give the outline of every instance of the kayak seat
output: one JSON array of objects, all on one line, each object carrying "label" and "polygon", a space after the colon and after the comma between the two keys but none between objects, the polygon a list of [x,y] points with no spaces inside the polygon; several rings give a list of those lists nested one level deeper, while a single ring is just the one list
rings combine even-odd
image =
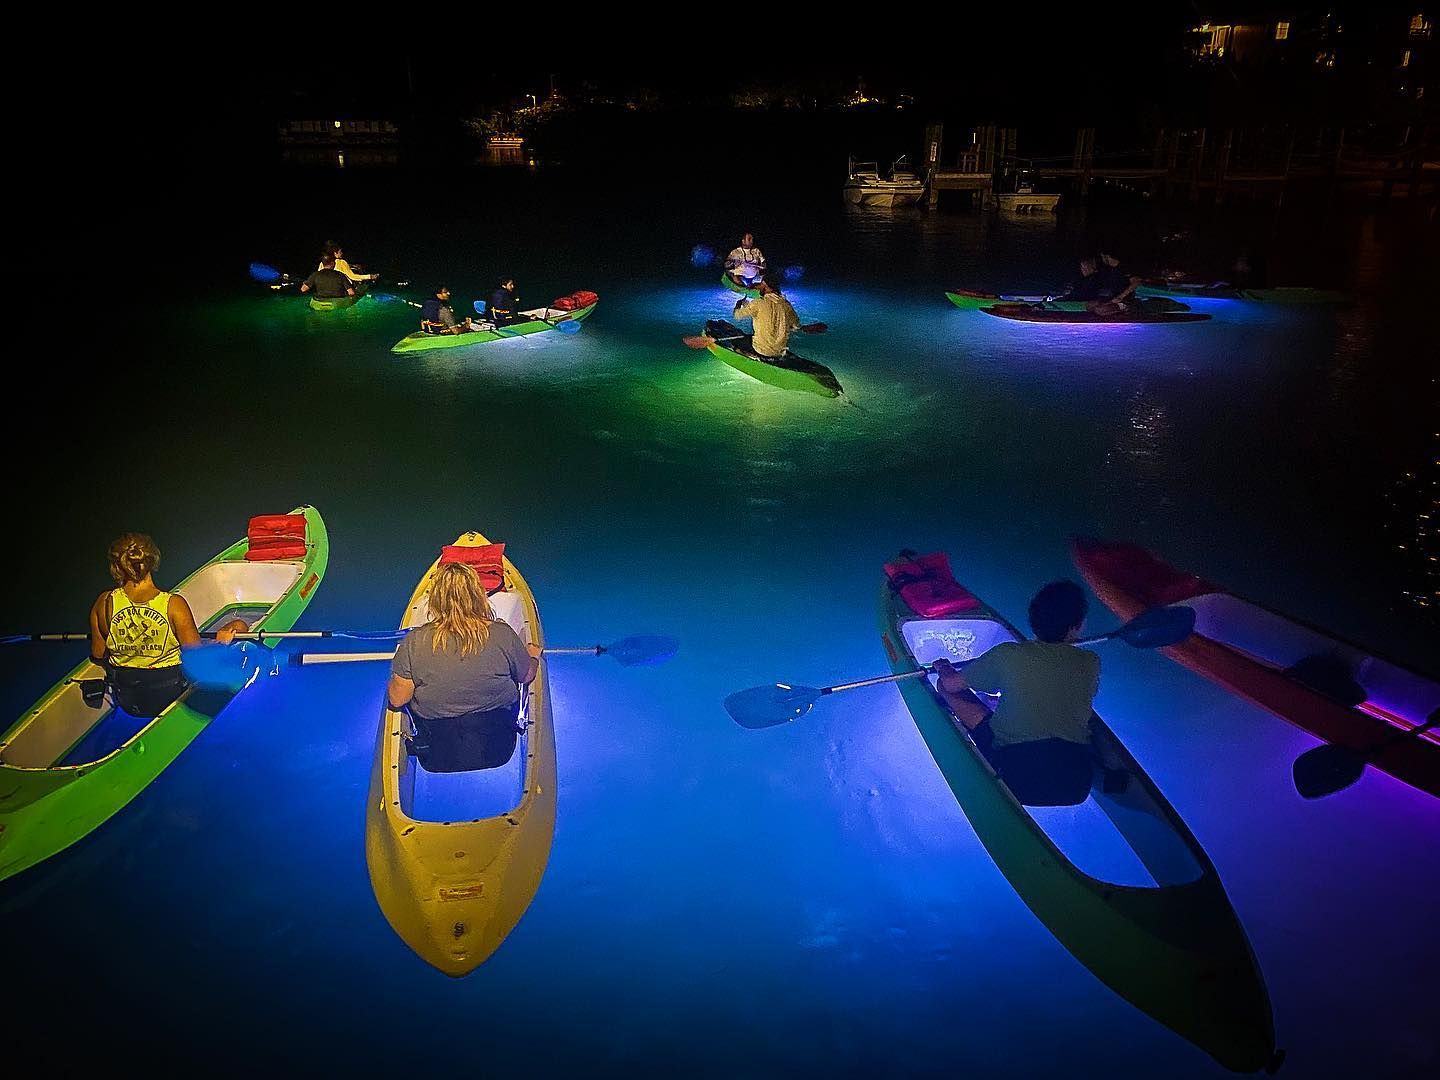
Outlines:
[{"label": "kayak seat", "polygon": [[1337,702],[1352,707],[1360,705],[1368,699],[1368,692],[1355,679],[1350,666],[1343,657],[1333,652],[1324,652],[1303,657],[1286,669],[1285,673],[1296,681]]},{"label": "kayak seat", "polygon": [[508,763],[514,755],[520,732],[518,721],[519,705],[518,699],[514,704],[449,718],[429,719],[410,713],[414,734],[409,741],[409,749],[421,767],[428,773],[456,773],[498,768]]},{"label": "kayak seat", "polygon": [[1095,776],[1095,760],[1090,747],[1061,739],[1047,739],[990,749],[987,756],[1003,782],[1021,805],[1039,807],[1059,807],[1080,805],[1088,799]]}]

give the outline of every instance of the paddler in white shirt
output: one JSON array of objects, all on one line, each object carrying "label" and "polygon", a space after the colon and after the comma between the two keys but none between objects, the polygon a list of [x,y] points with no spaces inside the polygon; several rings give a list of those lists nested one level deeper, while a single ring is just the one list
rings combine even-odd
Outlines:
[{"label": "paddler in white shirt", "polygon": [[725,267],[736,284],[746,287],[752,287],[757,279],[763,274],[766,264],[764,254],[755,244],[753,235],[747,232],[742,238],[741,244],[730,252],[725,261]]}]

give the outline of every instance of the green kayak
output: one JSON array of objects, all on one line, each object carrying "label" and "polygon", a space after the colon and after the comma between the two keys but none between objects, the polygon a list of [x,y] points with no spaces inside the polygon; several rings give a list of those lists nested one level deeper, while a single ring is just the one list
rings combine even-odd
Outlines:
[{"label": "green kayak", "polygon": [[1137,288],[1137,295],[1148,297],[1247,300],[1256,302],[1286,305],[1338,305],[1348,302],[1348,295],[1342,291],[1307,287],[1239,288],[1223,283],[1204,285],[1190,285],[1153,280]]},{"label": "green kayak", "polygon": [[[152,720],[146,721],[118,747],[93,757],[88,749],[104,721],[117,717],[108,700],[97,709],[86,704],[79,681],[101,679],[104,671],[87,659],[62,679],[0,737],[0,881],[14,875],[76,843],[127,805],[189,745],[236,695],[232,692],[192,688]],[[190,604],[198,626],[205,630],[239,616],[256,629],[282,632],[291,629],[314,595],[328,564],[328,533],[319,512],[308,506],[293,511],[306,517],[306,554],[299,559],[247,562],[248,540],[242,539],[205,564],[175,588]]]},{"label": "green kayak", "polygon": [[724,286],[731,291],[749,298],[758,298],[760,294],[758,288],[745,286],[737,282],[731,275],[730,271],[723,271],[721,281]]},{"label": "green kayak", "polygon": [[327,312],[346,309],[354,306],[362,298],[359,296],[328,299],[310,297],[309,302],[310,310],[318,312]]},{"label": "green kayak", "polygon": [[558,324],[568,321],[580,321],[588,317],[597,305],[593,303],[588,306],[571,311],[562,311],[552,308],[543,308],[520,313],[529,317],[526,321],[514,323],[501,328],[454,334],[434,334],[417,331],[404,337],[391,348],[392,353],[410,353],[477,345],[554,330]]},{"label": "green kayak", "polygon": [[705,334],[716,341],[708,346],[708,351],[730,366],[757,380],[778,388],[811,393],[832,398],[842,396],[844,391],[833,372],[823,365],[788,352],[779,359],[764,358],[752,350],[749,335],[724,320],[712,320],[706,323]]},{"label": "green kayak", "polygon": [[[1269,995],[1250,944],[1209,856],[1149,776],[1098,716],[1091,717],[1093,739],[1111,774],[1096,768],[1090,791],[1065,821],[1092,822],[1097,842],[1124,843],[1151,884],[1119,884],[1096,878],[1079,868],[1043,827],[1035,812],[1018,801],[935,690],[930,679],[911,678],[897,684],[917,728],[977,837],[1022,901],[1075,958],[1117,994],[1233,1071],[1253,1071],[1278,1065]],[[892,672],[909,673],[942,657],[957,663],[979,656],[997,644],[1024,636],[983,601],[963,614],[929,619],[915,613],[885,580],[879,594],[879,629]],[[1090,842],[1081,836],[1077,851]]]}]

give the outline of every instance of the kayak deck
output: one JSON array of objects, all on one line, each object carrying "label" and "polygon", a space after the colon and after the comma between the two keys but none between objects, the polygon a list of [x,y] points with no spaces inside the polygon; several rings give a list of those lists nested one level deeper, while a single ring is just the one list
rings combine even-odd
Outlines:
[{"label": "kayak deck", "polygon": [[[751,348],[751,337],[729,322],[722,320],[711,320],[706,323],[705,334],[718,341],[708,346],[709,351],[730,366],[757,380],[782,389],[813,393],[831,398],[843,396],[843,388],[830,368],[787,351],[783,357],[774,359],[760,356]],[[717,339],[731,339],[722,343]]]},{"label": "kayak deck", "polygon": [[728,289],[733,292],[752,299],[758,298],[760,294],[757,287],[747,287],[736,281],[728,270],[722,271],[721,283]]},{"label": "kayak deck", "polygon": [[[425,772],[407,744],[412,728],[407,714],[382,707],[367,807],[366,858],[376,902],[398,936],[422,959],[447,975],[462,977],[485,961],[520,921],[539,888],[552,844],[556,810],[556,766],[548,675],[544,660],[535,682],[521,689],[521,736],[509,761],[494,769],[446,774]],[[532,592],[508,558],[504,563],[505,590],[491,597],[495,612],[527,642],[544,646],[544,637]],[[421,579],[401,619],[401,627],[421,626],[429,619],[428,594],[438,560]],[[472,531],[457,538],[457,546],[484,546],[490,541]]]},{"label": "kayak deck", "polygon": [[[1178,645],[1163,650],[1167,656],[1277,716],[1326,741],[1364,752],[1396,733],[1416,727],[1440,704],[1440,680],[1376,655],[1325,630],[1311,626],[1172,567],[1142,547],[1079,538],[1071,543],[1074,561],[1099,598],[1124,619],[1157,604],[1184,603],[1197,611],[1196,633]],[[1440,795],[1440,737],[1434,730],[1388,745],[1370,764],[1431,795]]]},{"label": "kayak deck", "polygon": [[[1123,791],[1107,793],[1100,769],[1085,805],[1092,820],[1108,819],[1154,883],[1141,885],[1102,880],[1081,870],[1053,840],[1032,811],[1017,801],[926,677],[896,684],[928,749],[981,842],[1024,903],[1071,954],[1116,993],[1229,1068],[1249,1072],[1265,1067],[1274,1057],[1274,1031],[1268,993],[1247,938],[1208,855],[1145,772],[1098,716],[1091,719],[1098,754],[1127,777]],[[882,642],[894,673],[909,672],[942,656],[957,662],[977,656],[1000,642],[1022,637],[1000,614],[983,604],[965,617],[925,618],[914,613],[886,582],[881,583],[879,608]]]},{"label": "kayak deck", "polygon": [[[984,310],[1003,305],[1031,305],[1040,306],[1047,310],[1069,312],[1087,312],[1087,301],[1054,299],[1044,295],[1024,295],[998,294],[974,290],[960,289],[945,294],[953,305],[964,310]],[[1185,304],[1169,299],[1158,299],[1145,305],[1145,310],[1152,312],[1189,310]]]},{"label": "kayak deck", "polygon": [[403,338],[392,347],[392,353],[406,353],[463,347],[530,335],[553,330],[561,322],[580,321],[588,317],[598,305],[592,304],[587,307],[569,311],[550,308],[538,308],[520,313],[528,319],[502,327],[455,334],[435,334],[417,331]]},{"label": "kayak deck", "polygon": [[1150,298],[1193,298],[1243,300],[1265,303],[1296,305],[1336,305],[1348,302],[1348,295],[1342,291],[1300,286],[1284,286],[1268,288],[1243,288],[1220,282],[1209,284],[1190,284],[1151,279],[1137,289],[1137,295]]},{"label": "kayak deck", "polygon": [[[103,670],[86,659],[49,691],[0,738],[0,879],[11,876],[75,843],[123,808],[163,771],[236,695],[226,691],[191,688],[152,720],[133,719],[108,703],[97,710],[86,705],[78,680],[103,679]],[[319,513],[310,507],[298,508],[307,518],[307,552],[302,559],[249,562],[244,558],[249,544],[243,538],[185,579],[174,589],[188,600],[199,626],[210,627],[236,616],[253,620],[252,629],[289,630],[303,612],[325,572],[328,561],[328,535]]]}]

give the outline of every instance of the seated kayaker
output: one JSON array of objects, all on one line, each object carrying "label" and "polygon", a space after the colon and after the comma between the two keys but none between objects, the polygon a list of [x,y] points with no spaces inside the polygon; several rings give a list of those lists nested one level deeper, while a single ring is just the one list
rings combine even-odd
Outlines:
[{"label": "seated kayaker", "polygon": [[[1055,581],[1038,590],[1029,606],[1029,619],[1035,640],[1000,643],[959,669],[943,659],[935,661],[939,693],[1020,802],[1035,805],[1063,805],[1081,802],[1088,795],[1099,755],[1092,745],[1093,702],[1099,686],[1100,662],[1096,653],[1071,645],[1079,636],[1088,606],[1083,590],[1071,581]],[[993,714],[971,691],[1000,695]],[[1107,770],[1107,791],[1123,783],[1123,774]]]},{"label": "seated kayaker", "polygon": [[321,259],[320,267],[307,278],[300,286],[300,293],[312,293],[316,299],[339,299],[356,296],[356,290],[350,278],[336,269],[336,261],[333,255],[327,255]]},{"label": "seated kayaker", "polygon": [[428,596],[430,621],[406,634],[397,650],[387,691],[390,709],[408,709],[416,731],[410,746],[427,772],[451,772],[496,767],[509,761],[516,746],[520,686],[532,683],[538,673],[540,648],[526,645],[512,627],[496,617],[476,569],[464,563],[444,563],[437,569]]},{"label": "seated kayaker", "polygon": [[1136,303],[1135,292],[1144,279],[1129,274],[1123,270],[1117,257],[1102,250],[1098,255],[1096,276],[1100,279],[1100,301],[1089,308],[1097,314],[1107,315],[1128,310]]},{"label": "seated kayaker", "polygon": [[751,288],[762,275],[766,266],[765,258],[761,250],[755,245],[753,234],[747,232],[743,236],[740,244],[727,255],[724,265],[733,280],[740,285]]},{"label": "seated kayaker", "polygon": [[322,250],[321,263],[323,268],[326,256],[333,257],[335,270],[344,275],[353,283],[367,283],[377,280],[381,275],[360,273],[353,269],[345,259],[341,246],[332,240],[327,242]]},{"label": "seated kayaker", "polygon": [[473,329],[471,319],[467,317],[462,322],[457,323],[452,309],[449,304],[451,293],[447,286],[441,285],[432,297],[426,300],[421,309],[421,330],[426,333],[437,334],[459,334]]},{"label": "seated kayaker", "polygon": [[1080,279],[1069,286],[1065,294],[1056,299],[1067,301],[1097,302],[1102,299],[1103,281],[1098,272],[1098,264],[1095,258],[1087,256],[1079,260]]},{"label": "seated kayaker", "polygon": [[[189,603],[181,595],[160,590],[152,578],[160,562],[160,552],[149,535],[127,532],[111,543],[108,554],[109,572],[119,587],[101,594],[92,605],[89,621],[90,660],[106,670],[106,679],[120,708],[139,719],[157,716],[187,688],[181,666],[181,648],[202,642]],[[246,622],[235,618],[217,631],[217,640],[223,643],[233,642],[234,634],[248,629]]]},{"label": "seated kayaker", "polygon": [[759,298],[741,300],[734,306],[733,317],[753,320],[752,350],[764,358],[777,359],[787,352],[789,334],[801,325],[795,309],[783,295],[768,272],[759,280]]},{"label": "seated kayaker", "polygon": [[514,279],[506,279],[496,289],[491,296],[487,313],[492,323],[497,327],[505,326],[520,320],[518,313],[518,293]]}]

